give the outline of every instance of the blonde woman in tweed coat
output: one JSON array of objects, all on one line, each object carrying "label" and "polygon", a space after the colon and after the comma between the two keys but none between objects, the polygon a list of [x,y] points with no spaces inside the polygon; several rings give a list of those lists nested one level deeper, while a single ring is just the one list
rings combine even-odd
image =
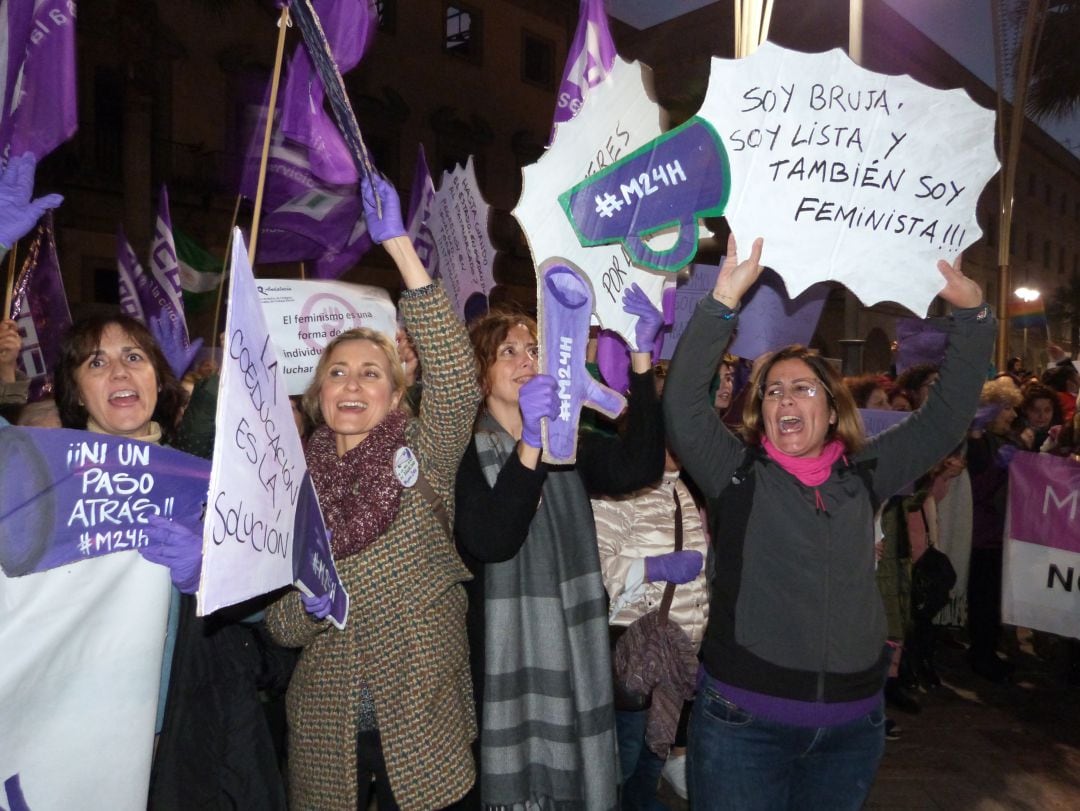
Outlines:
[{"label": "blonde woman in tweed coat", "polygon": [[373,778],[380,809],[440,809],[463,797],[476,776],[469,745],[476,735],[465,624],[466,598],[462,583],[468,576],[428,499],[395,462],[404,446],[418,458],[421,473],[449,511],[453,508],[452,486],[457,465],[468,441],[479,398],[470,344],[441,287],[431,282],[402,227],[398,195],[384,179],[376,179],[383,215],[377,217],[369,184],[363,190],[365,214],[373,239],[383,243],[400,270],[406,289],[400,307],[424,368],[425,392],[418,419],[411,419],[401,407],[405,381],[393,342],[374,332],[352,329],[326,347],[304,401],[305,409],[319,425],[309,441],[306,460],[329,528],[338,572],[352,602],[344,631],[326,621],[327,604],[291,591],[270,608],[266,622],[277,642],[303,649],[288,692],[290,808],[326,811],[366,808]]}]

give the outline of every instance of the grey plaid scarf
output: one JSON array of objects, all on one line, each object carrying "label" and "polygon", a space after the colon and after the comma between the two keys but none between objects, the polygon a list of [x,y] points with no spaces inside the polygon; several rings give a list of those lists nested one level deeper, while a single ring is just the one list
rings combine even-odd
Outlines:
[{"label": "grey plaid scarf", "polygon": [[[543,487],[542,498],[525,543],[514,559],[485,566],[485,678],[481,744],[481,798],[487,809],[611,809],[617,806],[617,761],[607,620],[607,600],[602,581],[591,506],[578,474],[573,469],[551,470]],[[514,449],[515,442],[489,414],[482,414],[474,440],[487,483],[493,487],[499,472]]]}]

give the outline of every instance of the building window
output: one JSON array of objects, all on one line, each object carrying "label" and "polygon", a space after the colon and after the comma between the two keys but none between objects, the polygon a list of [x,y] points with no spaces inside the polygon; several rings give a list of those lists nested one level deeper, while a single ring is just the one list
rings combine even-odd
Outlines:
[{"label": "building window", "polygon": [[555,90],[554,66],[555,58],[555,46],[551,40],[538,36],[527,31],[522,31],[521,77],[524,82],[536,85],[546,90]]},{"label": "building window", "polygon": [[375,0],[375,6],[378,16],[378,30],[385,33],[392,34],[396,31],[396,18],[397,0]]},{"label": "building window", "polygon": [[481,59],[481,46],[482,38],[481,15],[478,11],[464,6],[447,3],[445,9],[444,50],[478,64]]},{"label": "building window", "polygon": [[119,276],[116,266],[107,266],[101,267],[93,267],[92,273],[94,296],[94,301],[105,304],[119,304]]}]

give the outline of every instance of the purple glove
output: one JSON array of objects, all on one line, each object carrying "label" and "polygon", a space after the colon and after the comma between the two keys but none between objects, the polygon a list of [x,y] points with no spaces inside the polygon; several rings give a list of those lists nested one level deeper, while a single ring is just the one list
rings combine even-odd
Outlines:
[{"label": "purple glove", "polygon": [[1020,449],[1016,445],[1006,444],[999,448],[996,455],[995,464],[1000,468],[1007,468]]},{"label": "purple glove", "polygon": [[519,394],[519,405],[522,415],[522,442],[534,448],[541,448],[541,418],[553,419],[557,417],[559,403],[556,380],[548,375],[537,375],[522,385]]},{"label": "purple glove", "polygon": [[147,522],[149,529],[150,545],[138,549],[145,560],[168,567],[173,584],[184,594],[193,594],[198,589],[202,562],[202,536],[182,525],[159,516],[151,516]]},{"label": "purple glove", "polygon": [[[361,178],[361,195],[364,214],[369,233],[373,241],[380,244],[387,240],[408,234],[402,220],[399,196],[391,183],[379,173],[371,177],[365,176]],[[379,216],[375,198],[376,191],[380,200],[382,216]],[[372,178],[375,185],[373,192]]]},{"label": "purple glove", "polygon": [[650,300],[638,284],[634,283],[624,291],[623,300],[623,309],[627,314],[639,316],[635,328],[636,352],[652,352],[657,337],[664,325],[663,314]]},{"label": "purple glove", "polygon": [[31,230],[46,210],[58,207],[63,201],[62,195],[52,194],[31,200],[33,188],[36,159],[32,153],[28,152],[20,157],[12,157],[0,177],[0,250],[8,250],[20,239]]},{"label": "purple glove", "polygon": [[325,594],[316,596],[309,596],[301,591],[300,598],[305,610],[317,620],[323,620],[328,616],[332,609],[332,601],[329,594]]},{"label": "purple glove", "polygon": [[188,343],[186,332],[179,318],[173,319],[166,312],[149,318],[148,328],[157,341],[176,378],[180,379],[188,369],[203,345],[203,339],[198,338],[192,343]]},{"label": "purple glove", "polygon": [[691,581],[701,572],[703,565],[703,557],[701,553],[695,550],[683,550],[645,558],[646,581],[653,583],[663,581],[675,584],[683,584]]}]

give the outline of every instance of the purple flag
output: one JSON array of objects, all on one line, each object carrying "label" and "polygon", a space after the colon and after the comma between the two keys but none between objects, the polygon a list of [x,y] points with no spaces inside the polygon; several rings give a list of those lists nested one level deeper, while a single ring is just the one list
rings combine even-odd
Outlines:
[{"label": "purple flag", "polygon": [[744,296],[737,334],[728,350],[731,354],[752,359],[765,352],[772,351],[790,344],[809,344],[823,310],[829,289],[827,282],[813,285],[794,299],[789,298],[781,276],[766,268]]},{"label": "purple flag", "polygon": [[603,0],[581,0],[578,26],[573,40],[570,46],[557,100],[554,123],[560,123],[571,120],[580,109],[587,88],[594,87],[604,80],[613,67],[617,52],[611,36]]},{"label": "purple flag", "polygon": [[405,224],[410,238],[419,257],[433,279],[439,277],[439,255],[429,224],[434,207],[435,189],[426,159],[424,146],[419,144]]},{"label": "purple flag", "polygon": [[30,380],[29,401],[34,402],[51,393],[50,372],[58,363],[61,340],[71,325],[71,318],[56,251],[50,211],[39,228],[38,242],[31,249],[31,256],[37,257],[34,265],[26,269],[16,287],[12,317],[16,320],[22,340],[21,368]]},{"label": "purple flag", "polygon": [[182,452],[137,440],[73,430],[12,427],[0,431],[0,458],[6,459],[0,477],[0,565],[9,577],[38,572],[109,553],[145,547],[156,541],[147,527],[147,518],[160,514],[201,533],[211,462]]},{"label": "purple flag", "polygon": [[[289,63],[281,110],[280,128],[284,136],[308,148],[311,168],[316,176],[332,186],[357,183],[357,171],[342,135],[324,108],[324,90],[304,44],[299,43]],[[313,7],[319,18],[339,71],[343,75],[357,65],[374,36],[379,16],[369,0],[313,0]]]},{"label": "purple flag", "polygon": [[929,319],[909,318],[899,318],[896,325],[897,335],[896,368],[898,374],[913,366],[926,363],[939,365],[943,362],[948,340],[948,335],[941,325]]},{"label": "purple flag", "polygon": [[73,135],[77,127],[75,56],[75,2],[70,0],[6,0],[0,21],[0,142],[0,164],[10,156],[31,152],[39,160]]},{"label": "purple flag", "polygon": [[167,301],[167,313],[170,320],[176,323],[178,332],[182,337],[185,346],[189,344],[189,336],[186,324],[180,278],[180,267],[174,240],[167,190],[163,184],[159,204],[158,213],[155,223],[155,229],[150,248],[149,266],[154,279]]},{"label": "purple flag", "polygon": [[117,256],[120,311],[146,324],[146,314],[139,291],[140,279],[144,278],[144,273],[134,252],[126,238],[122,226],[118,226],[117,237]]}]

